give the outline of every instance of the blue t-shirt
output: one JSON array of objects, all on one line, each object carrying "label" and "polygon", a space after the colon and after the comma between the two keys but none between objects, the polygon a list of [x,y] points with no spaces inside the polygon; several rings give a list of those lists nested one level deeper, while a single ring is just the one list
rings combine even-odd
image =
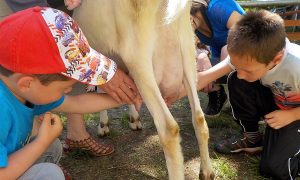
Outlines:
[{"label": "blue t-shirt", "polygon": [[7,166],[8,160],[8,156],[12,153],[18,150],[23,147],[26,143],[31,134],[33,122],[34,115],[39,115],[51,110],[59,106],[64,101],[64,96],[57,101],[46,105],[34,105],[30,108],[25,105],[18,100],[0,79],[0,113],[1,117],[0,126],[0,168]]},{"label": "blue t-shirt", "polygon": [[231,14],[235,11],[241,14],[245,14],[245,13],[241,6],[233,0],[211,0],[208,5],[208,7],[206,13],[210,26],[212,30],[212,37],[208,37],[203,34],[197,30],[195,32],[197,36],[200,40],[203,43],[210,46],[213,59],[214,58],[220,58],[221,50],[221,48],[227,44],[227,38],[229,29],[227,27],[227,23]]}]

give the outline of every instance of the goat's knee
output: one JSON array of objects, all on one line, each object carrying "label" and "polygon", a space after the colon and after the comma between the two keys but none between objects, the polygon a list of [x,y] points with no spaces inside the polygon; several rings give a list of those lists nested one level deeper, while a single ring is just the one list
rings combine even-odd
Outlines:
[{"label": "goat's knee", "polygon": [[161,142],[163,146],[170,147],[175,144],[179,143],[180,139],[180,134],[179,136],[180,129],[177,123],[174,120],[174,123],[170,123],[166,125],[166,130],[160,135],[162,135],[161,138]]},{"label": "goat's knee", "polygon": [[175,122],[176,123],[168,124],[167,125],[168,132],[170,136],[170,137],[174,137],[179,136],[179,133],[180,129],[177,123]]}]

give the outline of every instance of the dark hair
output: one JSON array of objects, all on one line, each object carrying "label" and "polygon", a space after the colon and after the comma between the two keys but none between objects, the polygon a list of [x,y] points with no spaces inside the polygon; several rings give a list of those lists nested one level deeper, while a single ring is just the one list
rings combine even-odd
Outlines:
[{"label": "dark hair", "polygon": [[191,6],[190,13],[191,15],[195,15],[197,12],[201,12],[203,14],[206,10],[208,6],[208,0],[192,0],[192,4]]},{"label": "dark hair", "polygon": [[283,20],[279,15],[270,12],[265,10],[255,11],[250,11],[246,14],[231,28],[229,32],[227,41],[228,45],[228,52],[242,57],[245,56],[256,59],[256,61],[267,65],[272,61],[279,51],[280,52],[285,46],[285,41],[286,35]]},{"label": "dark hair", "polygon": [[[47,85],[54,81],[68,81],[70,78],[59,73],[55,73],[57,74],[35,74],[31,76],[37,77],[37,79],[42,83],[40,84]],[[11,75],[15,73],[7,69],[0,65],[0,74],[6,77],[12,76]]]}]

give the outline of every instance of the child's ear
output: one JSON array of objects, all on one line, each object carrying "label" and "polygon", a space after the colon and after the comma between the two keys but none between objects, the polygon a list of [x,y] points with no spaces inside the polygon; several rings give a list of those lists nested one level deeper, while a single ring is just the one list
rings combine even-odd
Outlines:
[{"label": "child's ear", "polygon": [[19,78],[17,82],[17,84],[18,88],[22,91],[27,91],[31,86],[34,80],[35,80],[34,77],[30,76],[23,76]]},{"label": "child's ear", "polygon": [[282,61],[284,54],[284,52],[286,51],[282,50],[281,51],[277,53],[273,60],[274,64],[276,65],[280,63]]}]

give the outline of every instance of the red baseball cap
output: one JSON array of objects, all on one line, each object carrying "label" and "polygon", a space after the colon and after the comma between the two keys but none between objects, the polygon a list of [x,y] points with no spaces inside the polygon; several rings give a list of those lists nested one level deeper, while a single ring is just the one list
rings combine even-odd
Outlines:
[{"label": "red baseball cap", "polygon": [[116,69],[116,63],[99,53],[90,47],[83,33],[76,22],[64,12],[50,8],[34,7],[12,14],[0,22],[0,65],[7,69],[16,73],[31,74],[51,74],[60,73],[84,83],[95,85],[99,85],[103,84],[111,79],[115,73]]}]

